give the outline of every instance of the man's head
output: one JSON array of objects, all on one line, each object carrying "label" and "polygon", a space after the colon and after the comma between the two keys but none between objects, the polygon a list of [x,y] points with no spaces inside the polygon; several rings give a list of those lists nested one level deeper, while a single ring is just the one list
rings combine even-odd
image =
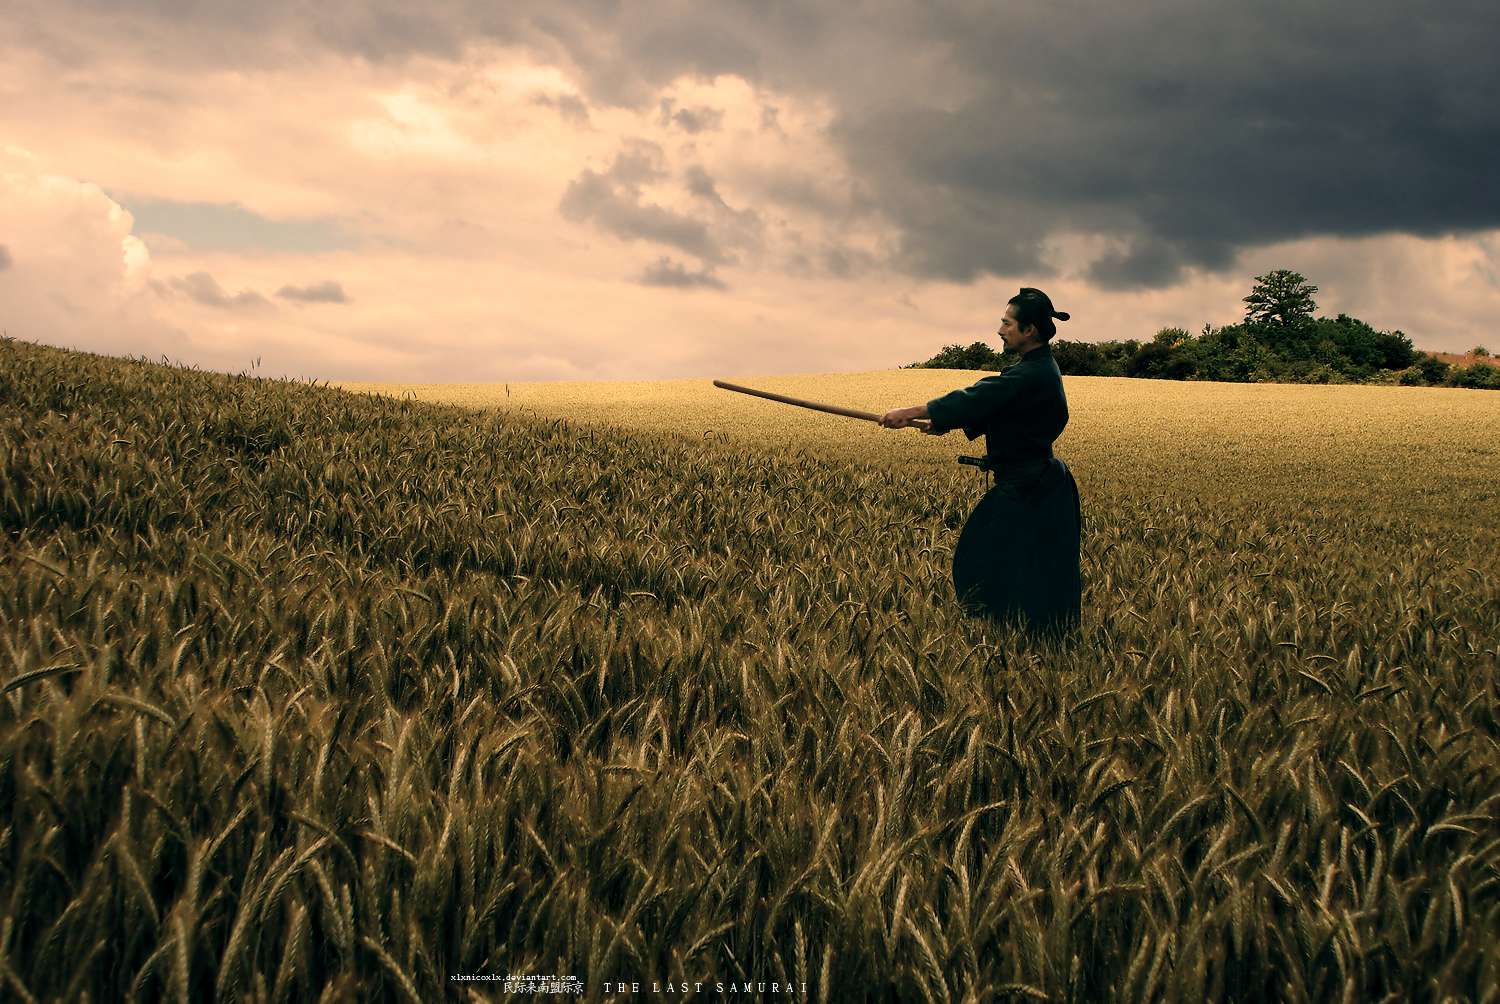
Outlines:
[{"label": "man's head", "polygon": [[1070,316],[1067,312],[1056,312],[1048,296],[1039,289],[1025,287],[1010,299],[998,333],[1007,349],[1023,353],[1048,342],[1056,333],[1055,320],[1068,320]]}]

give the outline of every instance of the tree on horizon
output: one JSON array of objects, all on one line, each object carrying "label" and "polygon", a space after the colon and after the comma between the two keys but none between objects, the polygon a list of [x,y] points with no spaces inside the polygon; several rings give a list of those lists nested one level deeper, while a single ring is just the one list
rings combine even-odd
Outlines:
[{"label": "tree on horizon", "polygon": [[1288,269],[1278,269],[1257,277],[1251,293],[1242,300],[1246,304],[1245,319],[1248,323],[1273,325],[1285,329],[1295,328],[1312,320],[1316,306],[1313,296],[1319,289],[1299,273]]}]

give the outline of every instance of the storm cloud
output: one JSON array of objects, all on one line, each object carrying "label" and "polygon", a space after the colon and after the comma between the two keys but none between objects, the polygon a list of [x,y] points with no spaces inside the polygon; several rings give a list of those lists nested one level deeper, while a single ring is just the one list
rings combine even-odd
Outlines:
[{"label": "storm cloud", "polygon": [[[391,0],[308,13],[288,0],[226,7],[181,5],[159,0],[132,14],[152,26],[140,38],[210,32],[216,44],[184,47],[255,63],[308,44],[373,60],[458,56],[473,41],[523,46],[572,70],[591,105],[648,107],[660,101],[655,88],[683,74],[727,74],[833,105],[831,135],[900,238],[891,266],[914,277],[968,281],[987,274],[1046,274],[1042,244],[1058,232],[1093,234],[1113,242],[1086,274],[1111,289],[1173,284],[1189,269],[1223,270],[1242,249],[1306,237],[1465,233],[1500,225],[1500,204],[1489,183],[1489,167],[1500,158],[1500,66],[1486,40],[1500,36],[1500,7],[1466,0],[1415,11],[1392,0],[1336,0],[1314,5],[1154,0],[1078,11],[1073,5],[1027,0],[1001,9],[954,0],[932,4],[876,3],[854,21],[840,5],[563,2],[538,13],[453,0],[415,8]],[[585,171],[562,206],[570,219],[589,219],[619,236],[649,239],[713,261],[718,251],[701,225],[641,200],[615,176]],[[86,44],[47,28],[41,2],[22,4],[21,30],[31,43],[60,51]],[[716,127],[713,109],[661,107],[661,115],[689,133]],[[72,4],[89,31],[103,35],[112,7],[96,0]],[[556,107],[576,118],[583,101]]]},{"label": "storm cloud", "polygon": [[916,276],[967,281],[984,274],[1047,274],[1042,243],[1057,232],[1098,234],[1117,244],[1089,267],[1088,278],[1107,289],[1171,286],[1190,268],[1224,270],[1244,248],[1312,236],[1356,237],[1391,232],[1431,235],[1487,228],[1500,223],[1500,202],[1487,189],[1485,165],[1500,155],[1500,118],[1487,98],[1500,76],[1478,39],[1500,27],[1500,18],[1476,4],[1423,18],[1422,31],[1412,32],[1409,13],[1394,5],[1289,7],[1257,14],[1221,5],[1155,5],[1101,9],[1080,23],[1063,6],[1027,6],[1010,18],[942,16],[910,27],[949,52],[950,66],[964,68],[968,87],[945,94],[921,89],[874,104],[848,93],[834,129],[842,146],[901,233],[899,268]]}]

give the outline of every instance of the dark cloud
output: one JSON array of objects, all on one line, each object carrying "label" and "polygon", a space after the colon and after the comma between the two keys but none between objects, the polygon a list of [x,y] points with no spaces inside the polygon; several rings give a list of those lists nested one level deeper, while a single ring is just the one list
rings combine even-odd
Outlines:
[{"label": "dark cloud", "polygon": [[13,259],[6,245],[0,245],[0,272],[12,267],[13,263]]},{"label": "dark cloud", "polygon": [[[748,3],[681,9],[670,14],[675,47],[647,33],[633,7],[606,13],[588,44],[562,37],[600,100],[621,100],[684,72],[739,72],[779,90],[830,101],[835,113],[831,133],[861,184],[900,233],[895,268],[916,276],[965,281],[987,274],[1047,275],[1044,242],[1062,232],[1106,235],[1127,249],[1094,262],[1087,275],[1102,286],[1141,288],[1172,284],[1190,269],[1223,270],[1246,248],[1319,235],[1357,237],[1397,231],[1425,236],[1500,227],[1500,201],[1491,193],[1490,165],[1500,160],[1500,67],[1487,40],[1500,35],[1500,7],[1470,0],[1424,10],[1419,17],[1393,1],[1255,5],[1157,0],[1097,9],[1080,19],[1072,6],[1035,0],[1004,7],[958,2],[927,5],[879,4],[855,25],[832,10],[770,4],[761,19],[747,18]],[[734,47],[693,46],[687,39],[735,37]]]},{"label": "dark cloud", "polygon": [[[990,273],[1044,275],[1044,242],[1060,232],[1103,235],[1123,249],[1092,264],[1092,281],[1120,286],[1169,285],[1191,268],[1222,269],[1246,248],[1305,237],[1459,233],[1500,226],[1500,205],[1489,177],[1500,153],[1500,65],[1491,52],[1500,31],[1500,4],[1469,0],[1415,8],[1392,0],[1326,0],[1322,3],[1156,0],[1088,7],[1038,0],[996,5],[954,0],[925,4],[872,0],[852,19],[841,6],[743,0],[719,3],[562,0],[543,9],[442,0],[418,7],[394,0],[310,8],[284,0],[248,5],[213,5],[151,0],[132,6],[131,31],[120,37],[114,4],[99,0],[20,0],[19,41],[86,63],[90,47],[133,45],[145,52],[222,67],[304,59],[309,44],[372,60],[458,56],[470,42],[522,45],[575,75],[589,104],[657,109],[661,86],[685,74],[738,74],[791,100],[812,99],[833,109],[830,134],[865,192],[900,233],[895,267],[911,275],[965,281]],[[619,179],[585,173],[571,209],[621,234],[656,233],[680,251],[709,239],[689,222],[637,200]]]},{"label": "dark cloud", "polygon": [[636,141],[621,151],[608,171],[601,173],[586,169],[567,187],[559,208],[564,217],[576,222],[589,222],[622,239],[647,241],[666,245],[713,263],[725,261],[726,256],[703,220],[644,201],[640,186],[666,177],[661,149],[654,144]]},{"label": "dark cloud", "polygon": [[824,273],[837,278],[851,278],[870,271],[879,264],[875,256],[860,249],[836,245],[829,245],[820,252],[819,257]]},{"label": "dark cloud", "polygon": [[693,108],[676,108],[672,99],[662,99],[659,105],[660,124],[664,126],[674,125],[691,134],[718,130],[722,124],[723,114],[721,110],[701,106]]},{"label": "dark cloud", "polygon": [[540,94],[532,98],[535,104],[555,109],[564,120],[579,126],[590,126],[590,117],[586,103],[578,95],[566,94],[552,95]]},{"label": "dark cloud", "polygon": [[704,205],[711,215],[713,224],[721,242],[729,246],[752,248],[760,245],[765,227],[760,214],[753,209],[736,209],[729,204],[720,193],[714,180],[701,165],[690,165],[684,172],[683,177],[687,191]]},{"label": "dark cloud", "polygon": [[302,287],[284,286],[275,294],[280,298],[307,303],[331,303],[344,304],[350,302],[340,283],[331,280]]},{"label": "dark cloud", "polygon": [[834,223],[847,223],[867,219],[878,212],[880,207],[860,183],[813,173],[804,169],[770,169],[751,174],[741,183],[753,186],[755,197],[777,205],[808,212]]},{"label": "dark cloud", "polygon": [[1223,270],[1233,266],[1234,254],[1230,245],[1210,239],[1191,237],[1175,242],[1146,236],[1133,239],[1125,248],[1108,251],[1089,265],[1086,271],[1087,278],[1098,287],[1111,290],[1166,287],[1184,278],[1186,269],[1191,265],[1211,270]]},{"label": "dark cloud", "polygon": [[714,180],[701,165],[690,165],[683,175],[689,193],[695,196],[719,205],[725,204]]},{"label": "dark cloud", "polygon": [[153,286],[160,292],[182,295],[202,305],[224,309],[239,309],[269,307],[271,302],[260,294],[250,290],[231,295],[207,272],[197,272],[184,276],[171,278],[165,282],[154,281]]},{"label": "dark cloud", "polygon": [[719,278],[713,274],[711,268],[706,267],[697,271],[689,271],[685,265],[664,256],[647,266],[638,281],[643,285],[685,289],[699,288],[726,289],[727,285]]},{"label": "dark cloud", "polygon": [[1159,288],[1171,285],[1182,278],[1185,264],[1183,256],[1169,244],[1158,241],[1143,240],[1124,250],[1111,251],[1092,262],[1087,271],[1088,277],[1095,285],[1106,289]]},{"label": "dark cloud", "polygon": [[1128,247],[1093,263],[1087,277],[1109,288],[1163,287],[1179,280],[1188,268],[1224,270],[1244,248],[1315,235],[1360,236],[1390,231],[1430,234],[1500,225],[1500,201],[1486,192],[1486,165],[1500,155],[1500,117],[1482,95],[1500,83],[1500,71],[1456,22],[1500,28],[1500,18],[1477,5],[1424,18],[1415,33],[1409,14],[1393,5],[1328,4],[1255,12],[1212,5],[1155,5],[1112,8],[1070,27],[1066,7],[1032,7],[1007,20],[955,18],[927,26],[959,65],[973,69],[973,91],[949,109],[923,108],[919,101],[845,105],[835,128],[839,141],[902,234],[900,268],[924,276],[967,281],[984,273],[1047,275],[1040,248],[1046,236],[1065,231],[1108,235]]}]

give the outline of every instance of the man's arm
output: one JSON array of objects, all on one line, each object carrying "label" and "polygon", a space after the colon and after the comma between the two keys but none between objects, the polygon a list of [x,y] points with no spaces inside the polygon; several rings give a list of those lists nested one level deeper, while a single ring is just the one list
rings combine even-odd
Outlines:
[{"label": "man's arm", "polygon": [[983,427],[994,414],[1015,402],[1029,384],[1026,372],[1018,365],[999,374],[982,378],[969,387],[956,390],[930,401],[924,406],[925,412],[931,419],[930,433],[942,434],[952,429],[963,427],[971,440],[982,434]]}]

